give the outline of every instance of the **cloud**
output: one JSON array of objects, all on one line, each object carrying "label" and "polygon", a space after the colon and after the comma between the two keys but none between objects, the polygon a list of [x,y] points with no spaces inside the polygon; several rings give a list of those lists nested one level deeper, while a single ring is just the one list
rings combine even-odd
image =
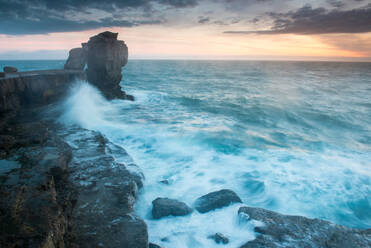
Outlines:
[{"label": "cloud", "polygon": [[367,34],[331,34],[327,35],[321,35],[317,37],[322,41],[322,42],[343,50],[352,51],[366,57],[371,57],[371,40],[369,35]]},{"label": "cloud", "polygon": [[324,8],[312,8],[309,4],[295,11],[290,11],[286,13],[267,13],[268,16],[273,19],[273,25],[270,30],[246,31],[225,31],[225,33],[234,34],[297,34],[302,35],[323,34],[346,33],[364,33],[371,32],[371,3],[363,7],[349,10],[332,10],[330,11]]},{"label": "cloud", "polygon": [[203,24],[210,22],[210,18],[208,17],[199,17],[198,23]]},{"label": "cloud", "polygon": [[[161,6],[173,8],[183,8],[192,7],[197,5],[197,0],[108,0],[104,1],[98,0],[65,0],[61,1],[43,0],[0,0],[0,34],[14,35],[35,34],[45,34],[53,32],[62,32],[79,31],[99,28],[104,27],[130,27],[147,24],[158,24],[164,22],[164,18],[152,16],[156,11],[156,7]],[[124,15],[119,13],[125,13]]]}]

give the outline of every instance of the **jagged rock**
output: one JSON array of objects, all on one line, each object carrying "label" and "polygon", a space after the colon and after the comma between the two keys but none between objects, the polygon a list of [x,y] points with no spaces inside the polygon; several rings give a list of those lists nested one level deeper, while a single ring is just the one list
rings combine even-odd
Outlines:
[{"label": "jagged rock", "polygon": [[300,216],[293,216],[280,214],[275,212],[259,208],[245,207],[241,207],[238,212],[246,214],[251,217],[251,219],[260,221],[264,223],[264,226],[258,226],[253,230],[260,234],[256,239],[248,242],[240,248],[287,247],[324,247],[333,248],[356,247],[371,247],[371,229],[365,230],[358,230],[339,225],[326,221],[318,219],[311,219]]},{"label": "jagged rock", "polygon": [[138,184],[141,184],[140,180],[133,164],[129,165],[134,170],[134,174],[127,169],[128,165],[116,161],[114,157],[110,154],[109,150],[114,148],[116,153],[125,156],[129,156],[124,149],[111,143],[100,134],[96,132],[75,127],[72,132],[63,130],[59,131],[61,136],[63,136],[67,143],[74,144],[72,150],[73,158],[70,164],[70,179],[74,186],[78,195],[75,207],[72,214],[72,219],[74,226],[74,232],[78,234],[78,238],[76,242],[79,247],[141,248],[148,248],[148,236],[146,223],[134,214],[134,205],[138,192]]},{"label": "jagged rock", "polygon": [[87,62],[87,56],[86,52],[84,48],[74,48],[69,51],[69,56],[64,66],[64,69],[83,70],[84,69]]},{"label": "jagged rock", "polygon": [[[50,104],[48,103],[59,101],[68,91],[68,90],[75,80],[83,80],[87,78],[84,72],[65,70],[44,70],[46,71],[41,71],[19,72],[7,75],[3,78],[0,78],[0,114],[5,114],[7,115],[12,112],[18,112],[21,108],[28,107],[35,107]],[[2,115],[2,120],[4,119],[4,115]]]},{"label": "jagged rock", "polygon": [[205,213],[215,209],[224,207],[229,205],[233,203],[239,203],[243,202],[241,200],[236,193],[232,191],[227,189],[223,189],[223,190],[212,192],[205,195],[197,199],[194,204],[196,209],[197,210],[201,213]]},{"label": "jagged rock", "polygon": [[229,243],[229,239],[227,237],[220,233],[215,233],[217,234],[211,235],[207,238],[212,239],[218,244],[223,243],[223,244],[227,244]]},{"label": "jagged rock", "polygon": [[[107,247],[133,248],[148,248],[148,239],[147,226],[145,222],[141,219],[133,214],[128,214],[124,219],[121,226],[116,229],[116,233],[120,235],[120,246],[115,246],[107,245]],[[126,230],[123,233],[122,230]]]},{"label": "jagged rock", "polygon": [[193,210],[188,206],[184,203],[177,200],[166,198],[157,198],[152,202],[153,206],[152,211],[152,215],[154,219],[159,219],[163,217],[170,216],[184,216],[190,214]]},{"label": "jagged rock", "polygon": [[9,135],[0,135],[0,149],[8,150],[13,147],[16,143],[16,141],[14,137]]},{"label": "jagged rock", "polygon": [[118,33],[114,33],[107,31],[90,38],[88,42],[82,46],[87,46],[88,53],[87,60],[88,67],[87,72],[88,81],[101,90],[108,99],[118,98],[125,99],[133,99],[131,97],[126,96],[125,92],[121,90],[120,83],[122,76],[122,68],[128,63],[128,49],[123,40],[117,40]]},{"label": "jagged rock", "polygon": [[[29,123],[26,125],[22,125],[10,130],[6,130],[12,137],[13,143],[25,144],[25,146],[16,148],[12,154],[5,160],[0,160],[0,247],[53,247],[57,248],[70,247],[68,236],[69,225],[68,218],[72,211],[72,204],[74,196],[74,192],[69,183],[67,177],[67,165],[71,157],[69,146],[57,137],[49,134],[45,136],[47,132],[47,127],[38,123]],[[44,138],[39,139],[42,143],[34,143],[33,141],[25,142],[24,140],[37,135]],[[29,135],[20,134],[21,128],[23,133],[33,133]],[[18,142],[19,139],[23,140]]]},{"label": "jagged rock", "polygon": [[18,72],[18,69],[16,67],[6,66],[3,68],[3,71],[6,73],[13,73]]}]

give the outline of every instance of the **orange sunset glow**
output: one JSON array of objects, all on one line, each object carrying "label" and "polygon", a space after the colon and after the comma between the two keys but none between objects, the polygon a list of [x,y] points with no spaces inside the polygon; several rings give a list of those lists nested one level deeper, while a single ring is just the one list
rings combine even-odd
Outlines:
[{"label": "orange sunset glow", "polygon": [[[102,16],[107,16],[111,13],[90,9],[91,13],[85,19],[92,20],[100,20],[96,28],[87,27],[88,30],[69,31],[70,27],[62,27],[54,32],[52,28],[47,31],[30,25],[30,34],[22,30],[18,33],[6,32],[0,25],[0,58],[7,59],[66,59],[69,49],[80,46],[81,40],[86,40],[95,33],[107,30],[119,33],[121,38],[129,45],[131,59],[239,59],[306,60],[335,60],[368,61],[371,56],[371,29],[370,25],[371,21],[367,24],[371,7],[363,1],[356,1],[352,4],[348,3],[336,8],[328,4],[322,4],[318,1],[310,1],[303,5],[299,3],[282,4],[286,7],[290,7],[290,11],[285,11],[277,4],[237,1],[230,1],[229,3],[201,1],[196,4],[192,0],[188,5],[179,5],[175,4],[166,7],[153,4],[153,24],[136,24],[138,17],[128,14],[128,20],[134,19],[133,24],[126,27],[117,27],[109,25],[105,26]],[[361,24],[367,25],[358,32],[354,32],[353,27],[336,28],[330,27],[328,33],[304,15],[312,12],[315,19],[319,9],[323,18],[329,17],[329,23],[334,26],[334,15],[346,15],[355,10],[366,13],[365,20],[361,20]],[[289,25],[286,29],[276,28],[279,18],[270,13],[272,6],[276,11],[276,15],[287,16],[291,13],[304,13],[302,19],[298,18],[297,23],[304,26],[291,31]],[[291,17],[286,17],[294,26],[296,20]],[[139,5],[136,11],[145,12]],[[310,29],[301,33],[301,29]],[[81,20],[74,25],[81,24]],[[71,12],[66,12],[67,17]]]}]

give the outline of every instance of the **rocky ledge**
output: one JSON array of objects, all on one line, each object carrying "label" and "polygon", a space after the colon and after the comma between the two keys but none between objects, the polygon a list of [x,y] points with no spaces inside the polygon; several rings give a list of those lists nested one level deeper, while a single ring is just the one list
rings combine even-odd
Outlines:
[{"label": "rocky ledge", "polygon": [[12,118],[17,118],[17,114],[22,110],[29,108],[33,108],[46,105],[61,99],[66,93],[69,87],[77,80],[85,80],[86,76],[85,72],[77,70],[43,70],[45,71],[13,72],[7,73],[2,77],[0,79],[0,129],[4,126],[6,122]]},{"label": "rocky ledge", "polygon": [[[117,33],[105,32],[91,38],[85,46],[87,50],[72,49],[64,70],[18,72],[17,68],[4,67],[4,72],[0,73],[0,226],[0,247],[8,248],[25,247],[61,248],[68,247],[97,247],[144,248],[148,247],[147,227],[144,221],[134,214],[133,208],[138,192],[142,185],[143,176],[124,149],[108,142],[98,133],[78,128],[72,132],[55,123],[56,116],[49,114],[47,120],[43,120],[41,113],[49,106],[63,99],[71,85],[77,80],[90,80],[108,99],[117,98],[134,100],[122,91],[119,85],[122,76],[121,69],[127,62],[127,48],[123,41],[117,41]],[[123,156],[127,162],[119,162],[111,155],[112,151]],[[87,63],[89,69],[83,70]]]},{"label": "rocky ledge", "polygon": [[371,247],[371,229],[363,230],[354,229],[339,225],[324,220],[305,218],[307,217],[285,215],[260,208],[245,207],[241,207],[238,212],[241,218],[248,221],[253,220],[261,222],[262,225],[256,226],[254,230],[257,234],[257,238],[247,243],[240,248],[243,248],[298,247],[317,247],[334,248],[367,247]]},{"label": "rocky ledge", "polygon": [[70,217],[76,197],[74,187],[68,182],[68,164],[72,156],[70,147],[52,132],[49,129],[48,124],[37,122],[14,123],[6,128],[7,133],[1,132],[0,137],[0,146],[2,150],[0,164],[0,247],[46,247],[71,247]]}]

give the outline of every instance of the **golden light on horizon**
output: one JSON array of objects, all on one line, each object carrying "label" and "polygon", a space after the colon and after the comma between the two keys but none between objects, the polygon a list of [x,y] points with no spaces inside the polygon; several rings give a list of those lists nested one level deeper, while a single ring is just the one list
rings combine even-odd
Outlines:
[{"label": "golden light on horizon", "polygon": [[[131,58],[187,58],[214,59],[233,58],[240,59],[259,58],[270,58],[289,59],[292,57],[299,57],[305,59],[305,57],[332,58],[364,58],[371,57],[371,54],[364,51],[356,51],[351,49],[352,47],[345,49],[332,44],[327,39],[325,40],[319,36],[312,36],[288,34],[282,35],[255,35],[233,34],[225,34],[218,30],[211,30],[204,27],[198,27],[178,29],[171,27],[157,27],[149,25],[145,25],[133,28],[111,28],[107,30],[119,33],[120,39],[124,39],[129,48]],[[64,50],[66,55],[68,50],[75,47],[79,47],[81,43],[87,41],[92,35],[108,29],[102,28],[101,29],[79,32],[53,33],[46,35],[0,36],[0,52],[9,51],[16,51],[20,49],[27,52],[42,50]],[[364,39],[371,39],[371,33],[363,34]]]}]

